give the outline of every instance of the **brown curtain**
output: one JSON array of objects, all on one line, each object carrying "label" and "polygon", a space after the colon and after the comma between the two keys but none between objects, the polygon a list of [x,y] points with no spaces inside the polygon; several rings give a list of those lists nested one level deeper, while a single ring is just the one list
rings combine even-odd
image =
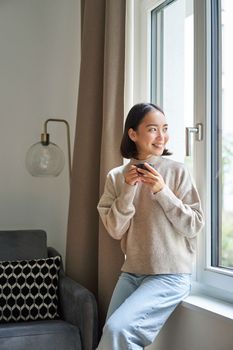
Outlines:
[{"label": "brown curtain", "polygon": [[124,81],[125,21],[125,0],[84,0],[82,4],[82,46],[80,76],[76,129],[73,164],[68,226],[66,266],[67,274],[91,290],[97,297],[99,304],[100,320],[104,320],[108,304],[123,261],[123,256],[118,242],[110,238],[99,221],[98,213],[96,208],[105,180],[107,172],[112,168],[123,163],[119,152],[119,148],[123,126]]}]

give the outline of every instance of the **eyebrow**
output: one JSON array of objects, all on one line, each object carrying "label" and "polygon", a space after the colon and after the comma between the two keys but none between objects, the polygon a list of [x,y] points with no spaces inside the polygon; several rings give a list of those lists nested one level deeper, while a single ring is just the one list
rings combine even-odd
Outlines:
[{"label": "eyebrow", "polygon": [[[154,126],[158,127],[161,125],[155,124],[149,124],[145,126],[148,127]],[[168,124],[164,124],[163,127],[166,126],[168,126]]]}]

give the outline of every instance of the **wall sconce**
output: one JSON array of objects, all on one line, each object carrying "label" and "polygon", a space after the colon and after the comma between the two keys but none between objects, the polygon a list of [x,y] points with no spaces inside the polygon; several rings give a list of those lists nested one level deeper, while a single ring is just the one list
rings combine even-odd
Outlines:
[{"label": "wall sconce", "polygon": [[67,121],[63,119],[53,118],[48,118],[44,123],[44,131],[41,135],[41,141],[34,144],[30,147],[26,155],[26,167],[29,172],[32,176],[41,177],[55,177],[59,175],[63,169],[65,164],[65,157],[63,152],[57,144],[50,142],[50,136],[47,132],[47,124],[50,122],[61,122],[66,125],[67,135],[68,162],[69,166],[69,182],[71,185],[71,157],[70,134],[70,130],[69,125]]}]

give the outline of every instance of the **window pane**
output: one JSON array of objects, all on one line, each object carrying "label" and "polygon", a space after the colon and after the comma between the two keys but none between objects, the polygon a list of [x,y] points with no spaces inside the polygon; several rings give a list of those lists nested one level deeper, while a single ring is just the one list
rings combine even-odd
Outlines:
[{"label": "window pane", "polygon": [[233,31],[233,0],[221,0],[221,43],[220,47],[221,51],[220,55],[222,64],[221,67],[221,79],[221,91],[220,95],[221,117],[219,121],[220,129],[219,156],[220,154],[220,173],[222,176],[222,186],[219,197],[221,201],[220,204],[221,225],[220,229],[221,233],[219,236],[220,241],[219,248],[219,265],[228,268],[233,268],[233,119],[232,115],[233,107],[232,103],[233,99],[233,47],[232,43]]},{"label": "window pane", "polygon": [[192,171],[192,167],[193,161],[192,157],[185,158],[185,127],[194,125],[193,118],[193,50],[194,46],[193,29],[193,0],[178,0],[174,1],[168,1],[155,9],[152,13],[152,57],[151,68],[152,72],[151,81],[151,101],[162,106],[167,116],[169,124],[170,142],[168,147],[173,153],[172,158],[182,162],[185,161]]}]

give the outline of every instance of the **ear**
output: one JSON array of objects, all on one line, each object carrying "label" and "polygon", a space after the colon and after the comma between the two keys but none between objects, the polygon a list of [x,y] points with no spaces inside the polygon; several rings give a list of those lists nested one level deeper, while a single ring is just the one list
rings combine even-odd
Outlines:
[{"label": "ear", "polygon": [[135,142],[136,140],[136,131],[134,129],[130,128],[128,131],[128,135],[131,140]]}]

